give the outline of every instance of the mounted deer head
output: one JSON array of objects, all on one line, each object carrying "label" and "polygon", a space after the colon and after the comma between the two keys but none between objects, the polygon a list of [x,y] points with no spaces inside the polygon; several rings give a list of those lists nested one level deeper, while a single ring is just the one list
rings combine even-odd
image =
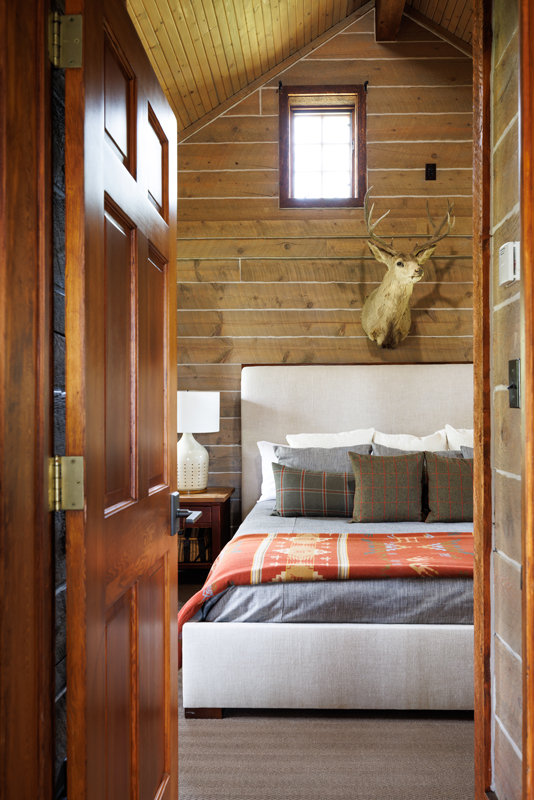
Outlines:
[{"label": "mounted deer head", "polygon": [[390,244],[374,233],[375,227],[389,214],[389,210],[373,224],[372,219],[374,203],[369,211],[368,201],[371,186],[365,195],[364,206],[365,222],[369,236],[368,245],[376,260],[385,263],[388,270],[381,284],[364,301],[361,317],[363,327],[368,337],[380,347],[394,349],[401,341],[407,337],[411,326],[411,315],[409,307],[409,301],[413,291],[413,284],[421,280],[424,274],[422,266],[434,253],[437,243],[443,239],[451,232],[455,221],[451,216],[453,204],[447,200],[447,211],[440,224],[436,225],[431,217],[427,200],[427,212],[434,234],[421,245],[417,243],[409,255],[393,248],[393,238]]}]

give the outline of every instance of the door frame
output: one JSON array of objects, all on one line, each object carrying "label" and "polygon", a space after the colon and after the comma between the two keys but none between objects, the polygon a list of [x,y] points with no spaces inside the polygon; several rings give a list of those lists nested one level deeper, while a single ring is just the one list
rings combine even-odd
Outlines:
[{"label": "door frame", "polygon": [[[494,797],[492,791],[491,618],[492,484],[491,459],[490,306],[491,172],[491,76],[493,3],[483,0],[474,0],[473,52],[474,102],[474,196],[473,219],[474,297],[475,427],[475,477],[474,492],[476,555],[475,570],[475,800]],[[534,103],[534,0],[520,0],[519,34],[520,38],[519,97],[520,126],[520,192],[522,291],[521,295],[522,427],[522,696],[523,706],[522,739],[522,800],[534,800],[534,637],[531,632],[534,628],[534,274],[528,267],[534,260]]]},{"label": "door frame", "polygon": [[491,267],[490,253],[491,197],[491,87],[492,3],[487,0],[474,0],[473,49],[473,277],[474,286],[473,333],[474,357],[474,536],[475,540],[474,595],[475,648],[474,659],[475,705],[475,800],[484,800],[490,790],[492,777],[491,750],[491,575],[492,527],[491,403],[491,319],[490,315]]},{"label": "door frame", "polygon": [[0,293],[0,420],[0,577],[3,597],[0,606],[0,795],[3,800],[51,800],[53,790],[54,716],[54,612],[53,519],[48,510],[48,463],[52,440],[52,340],[51,125],[50,68],[47,45],[49,0],[26,0],[23,15],[15,4],[3,3],[0,8]]},{"label": "door frame", "polygon": [[532,94],[534,90],[533,72],[534,68],[534,0],[520,0],[520,20],[519,24],[520,46],[520,200],[522,285],[522,323],[523,333],[521,344],[523,393],[522,426],[523,449],[522,456],[522,625],[523,694],[523,800],[534,800],[534,637],[531,633],[534,629],[534,279],[532,268],[534,256],[534,104]]},{"label": "door frame", "polygon": [[[0,793],[5,800],[29,798],[49,799],[52,794],[53,693],[53,585],[51,516],[45,506],[47,473],[44,462],[50,453],[51,274],[50,241],[50,97],[46,37],[48,0],[26,0],[24,18],[12,4],[2,4],[0,11],[0,107],[7,112],[0,114],[0,172],[6,176],[0,188],[2,213],[0,225],[4,245],[0,253],[0,334],[2,338],[0,404],[5,424],[0,429],[2,485],[8,488],[15,452],[20,485],[1,500],[0,546],[3,594],[16,600],[16,618],[6,603],[0,605],[1,683],[12,690],[21,682],[26,688],[25,702],[14,692],[16,703],[8,705],[5,694],[0,695],[0,745],[4,754],[0,770]],[[474,266],[475,460],[475,533],[479,546],[475,574],[476,599],[475,660],[476,799],[484,800],[491,783],[490,608],[491,497],[488,488],[490,414],[489,409],[489,224],[490,148],[491,6],[483,0],[474,0],[474,138],[478,145],[475,155],[474,200]],[[534,783],[531,766],[534,762],[534,637],[526,637],[534,621],[534,275],[523,269],[524,326],[523,379],[524,460],[523,487],[524,584],[523,601],[523,798],[534,800]],[[521,0],[521,198],[522,262],[529,265],[534,257],[533,80],[534,0]],[[18,393],[17,405],[9,406],[10,392],[6,380],[9,364],[23,363],[29,368],[12,384]],[[15,75],[26,105],[8,106],[10,78]],[[15,190],[21,178],[30,179],[35,202],[28,207],[28,184],[22,196]],[[17,281],[14,264],[25,264],[24,281]],[[12,312],[25,308],[27,317]],[[8,753],[4,744],[9,740],[13,746]],[[20,652],[28,654],[21,664]]]}]

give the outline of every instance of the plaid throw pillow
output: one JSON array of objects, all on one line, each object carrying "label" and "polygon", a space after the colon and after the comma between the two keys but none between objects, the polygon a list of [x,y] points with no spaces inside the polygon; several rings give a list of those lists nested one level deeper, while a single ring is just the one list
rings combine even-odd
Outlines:
[{"label": "plaid throw pillow", "polygon": [[351,517],[354,494],[354,477],[348,473],[332,473],[297,469],[274,463],[272,465],[276,488],[276,505],[271,515],[289,517]]},{"label": "plaid throw pillow", "polygon": [[355,487],[354,504],[352,522],[421,521],[422,476],[424,453],[416,453],[395,457],[366,456],[349,452],[355,477]]},{"label": "plaid throw pillow", "polygon": [[425,522],[456,522],[473,520],[473,461],[469,459],[451,459],[441,457],[431,452],[425,452],[428,477],[428,503],[430,512]]}]

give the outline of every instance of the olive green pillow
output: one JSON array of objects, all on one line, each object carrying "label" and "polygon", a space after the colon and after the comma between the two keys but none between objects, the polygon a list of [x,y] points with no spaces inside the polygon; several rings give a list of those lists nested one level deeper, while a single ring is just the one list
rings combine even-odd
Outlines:
[{"label": "olive green pillow", "polygon": [[420,521],[422,506],[422,480],[424,453],[417,452],[399,456],[368,456],[349,452],[355,479],[355,489],[352,522]]},{"label": "olive green pillow", "polygon": [[473,520],[473,460],[462,458],[456,459],[444,458],[426,450],[425,455],[427,467],[428,489],[428,504],[430,512],[425,521],[429,523],[436,522],[457,522]]}]

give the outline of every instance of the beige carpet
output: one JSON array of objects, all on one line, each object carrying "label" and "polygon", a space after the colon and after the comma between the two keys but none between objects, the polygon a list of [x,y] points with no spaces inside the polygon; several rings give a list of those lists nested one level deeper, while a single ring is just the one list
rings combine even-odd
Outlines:
[{"label": "beige carpet", "polygon": [[[184,720],[180,693],[179,744],[179,800],[474,800],[474,747],[472,714],[434,714],[397,712],[226,710],[223,720]],[[180,596],[181,603],[198,587],[181,585]]]}]

